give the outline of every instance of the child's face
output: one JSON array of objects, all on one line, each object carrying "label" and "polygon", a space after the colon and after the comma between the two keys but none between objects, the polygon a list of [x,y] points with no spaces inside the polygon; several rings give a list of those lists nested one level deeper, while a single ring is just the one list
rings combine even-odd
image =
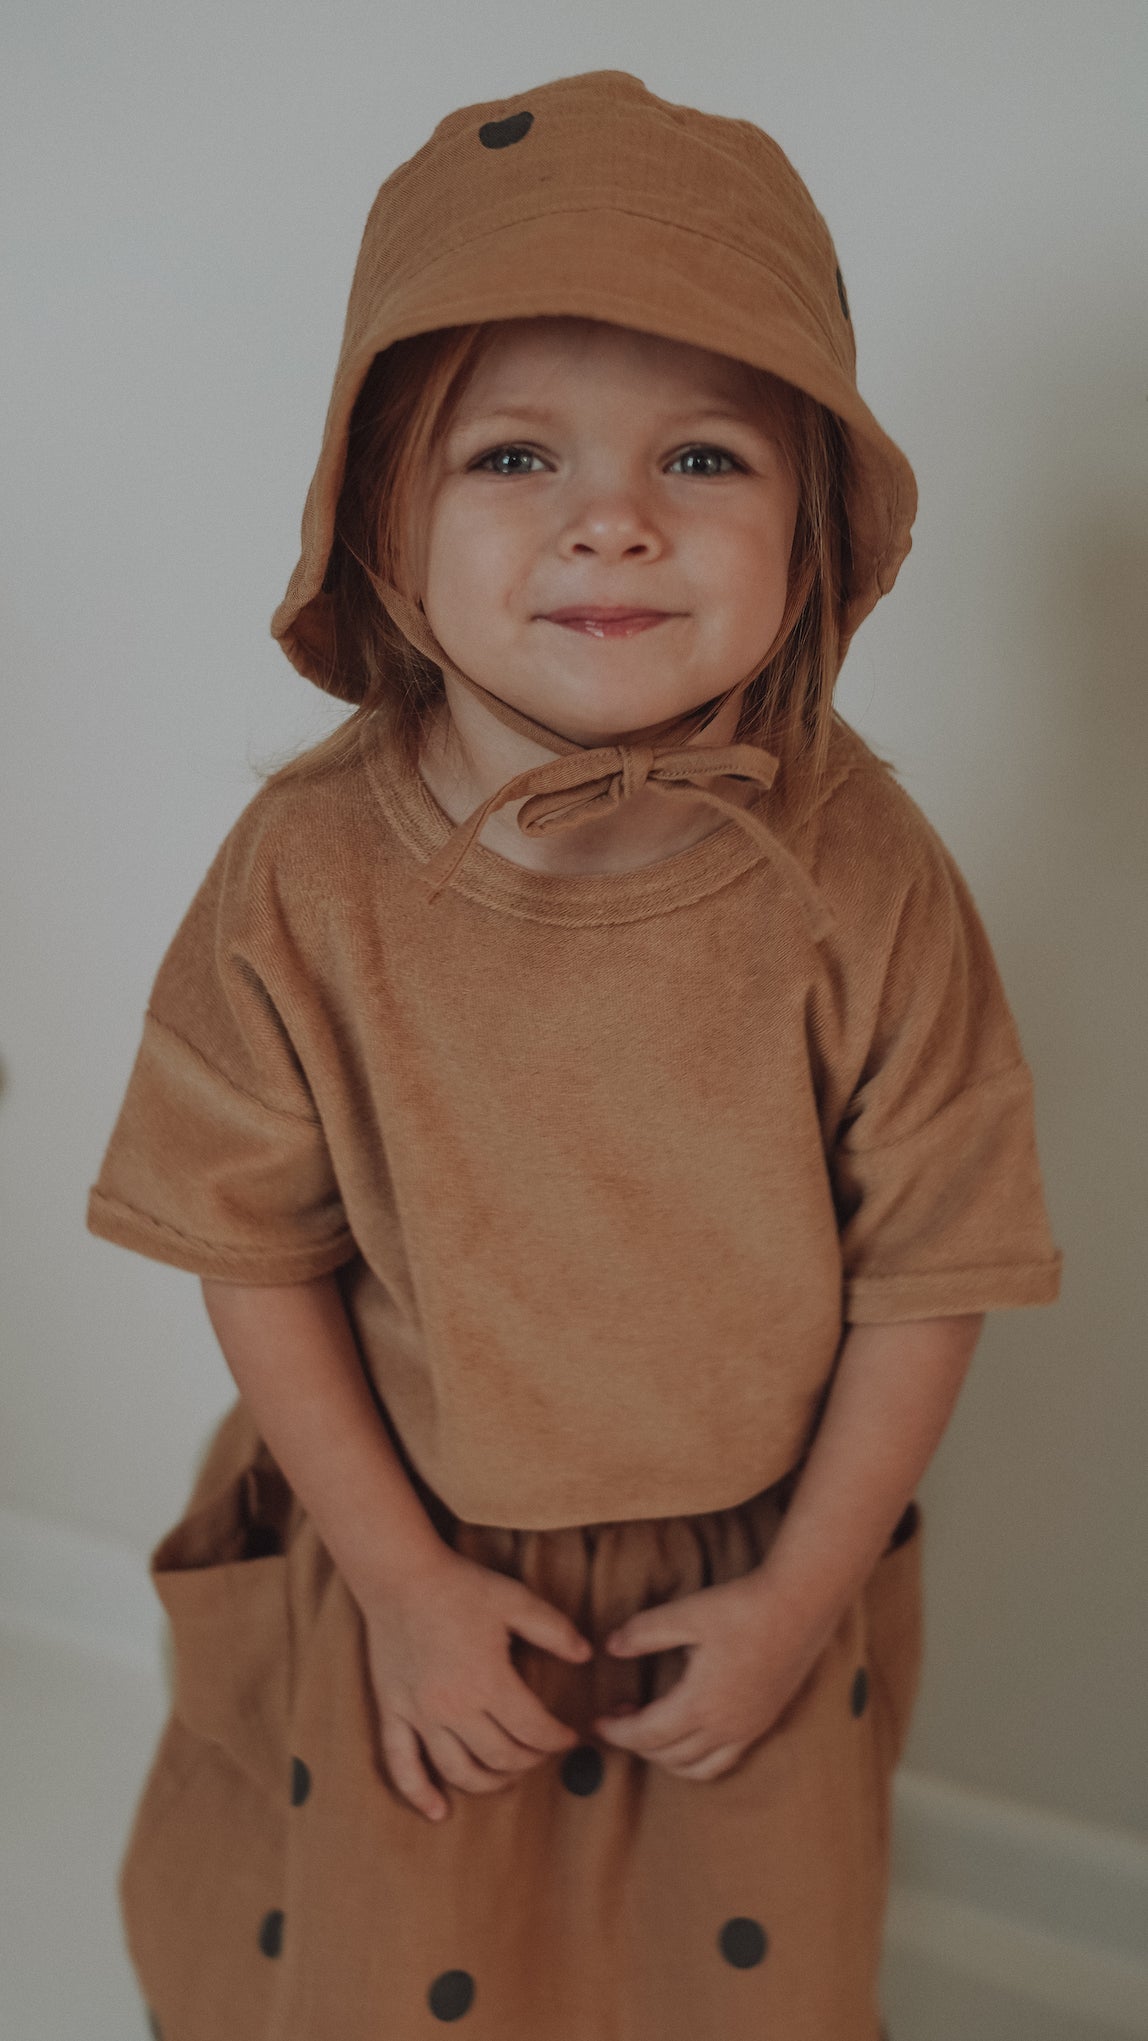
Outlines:
[{"label": "child's face", "polygon": [[[507,321],[471,378],[430,475],[420,591],[430,626],[453,663],[506,702],[577,742],[593,744],[688,711],[746,677],[763,661],[782,619],[798,500],[797,485],[743,364],[700,348],[595,320],[550,318]],[[666,612],[651,628],[616,636],[554,622],[548,613],[582,606]]]}]

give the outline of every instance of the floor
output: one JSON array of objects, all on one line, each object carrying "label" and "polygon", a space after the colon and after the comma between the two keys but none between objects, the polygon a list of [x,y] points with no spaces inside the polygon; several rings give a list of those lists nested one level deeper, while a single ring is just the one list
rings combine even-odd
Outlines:
[{"label": "floor", "polygon": [[[146,2041],[147,2025],[121,1938],[115,1887],[115,1867],[166,1704],[161,1675],[142,1661],[115,1657],[17,1628],[0,1628],[0,1807],[4,1811],[0,1847],[0,2041]],[[1107,2029],[1058,2015],[1049,2005],[1020,2000],[933,1959],[926,1960],[903,1943],[887,1950],[883,1982],[889,2041],[1106,2041]]]}]

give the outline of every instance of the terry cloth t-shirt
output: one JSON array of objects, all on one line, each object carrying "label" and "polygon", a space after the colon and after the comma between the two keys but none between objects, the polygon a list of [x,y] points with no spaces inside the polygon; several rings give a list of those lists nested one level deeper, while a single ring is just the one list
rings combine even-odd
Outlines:
[{"label": "terry cloth t-shirt", "polygon": [[427,786],[374,737],[334,776],[261,787],[224,840],[158,968],[129,1085],[87,1208],[93,1233],[202,1276],[258,1285],[302,1281],[336,1270],[366,1369],[412,1464],[458,1516],[477,1523],[533,1528],[723,1509],[790,1471],[810,1444],[845,1326],[1052,1302],[1063,1258],[1050,1237],[1035,1147],[1032,1082],[985,931],[955,860],[892,771],[839,716],[818,807],[794,830],[781,785],[755,799],[831,905],[835,926],[820,942],[772,860],[735,820],[674,855],[630,872],[556,875],[519,866],[478,842],[452,885],[430,905],[418,869],[453,828]]}]

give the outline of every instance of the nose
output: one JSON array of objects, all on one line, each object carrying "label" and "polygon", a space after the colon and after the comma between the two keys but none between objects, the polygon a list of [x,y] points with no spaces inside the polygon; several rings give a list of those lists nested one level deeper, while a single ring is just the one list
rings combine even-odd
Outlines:
[{"label": "nose", "polygon": [[573,556],[592,555],[605,560],[654,556],[663,549],[664,541],[657,523],[641,492],[631,487],[619,487],[608,492],[600,490],[584,501],[568,522],[562,541],[562,550]]}]

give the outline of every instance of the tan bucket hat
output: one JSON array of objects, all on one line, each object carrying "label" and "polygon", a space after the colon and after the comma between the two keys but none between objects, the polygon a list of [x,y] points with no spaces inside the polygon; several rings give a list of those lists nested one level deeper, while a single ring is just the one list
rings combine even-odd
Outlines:
[{"label": "tan bucket hat", "polygon": [[[852,558],[843,617],[841,656],[861,620],[890,588],[908,551],[918,495],[912,468],[857,393],[855,343],[844,282],[827,225],[780,146],[749,120],[713,115],[660,99],[626,71],[602,70],[554,80],[505,99],[458,108],[440,121],[427,142],[388,176],[371,207],[356,264],[321,450],[303,512],[301,554],[270,628],[297,670],[329,691],[354,700],[331,670],[331,599],[323,591],[354,403],[374,357],[400,338],[449,325],[550,314],[596,317],[733,356],[792,382],[835,412],[847,429],[852,456],[847,502]],[[523,829],[563,826],[585,815],[575,756],[599,759],[502,703],[450,664],[419,608],[388,590],[385,605],[411,642],[487,701],[501,719],[566,755],[508,784],[545,797],[519,814]],[[665,742],[650,756],[625,745],[593,798],[619,799],[645,781]],[[778,762],[759,747],[743,745],[701,753],[712,777],[734,753],[753,754],[752,776],[767,783]],[[652,729],[671,742],[700,727],[695,714]],[[756,834],[751,815],[710,794]],[[477,832],[459,824],[459,856]]]},{"label": "tan bucket hat", "polygon": [[912,468],[857,393],[855,343],[842,276],[827,225],[781,148],[755,124],[666,102],[625,71],[602,70],[549,82],[506,99],[459,108],[439,122],[428,141],[385,180],[371,208],[356,264],[320,456],[305,502],[301,555],[270,628],[300,672],[320,683],[328,641],[327,599],[322,595],[353,405],[374,356],[402,337],[453,324],[547,314],[598,317],[733,356],[791,381],[834,411],[847,426],[857,469],[848,509],[854,561],[845,615],[845,642],[892,583],[910,547],[917,495]]}]

